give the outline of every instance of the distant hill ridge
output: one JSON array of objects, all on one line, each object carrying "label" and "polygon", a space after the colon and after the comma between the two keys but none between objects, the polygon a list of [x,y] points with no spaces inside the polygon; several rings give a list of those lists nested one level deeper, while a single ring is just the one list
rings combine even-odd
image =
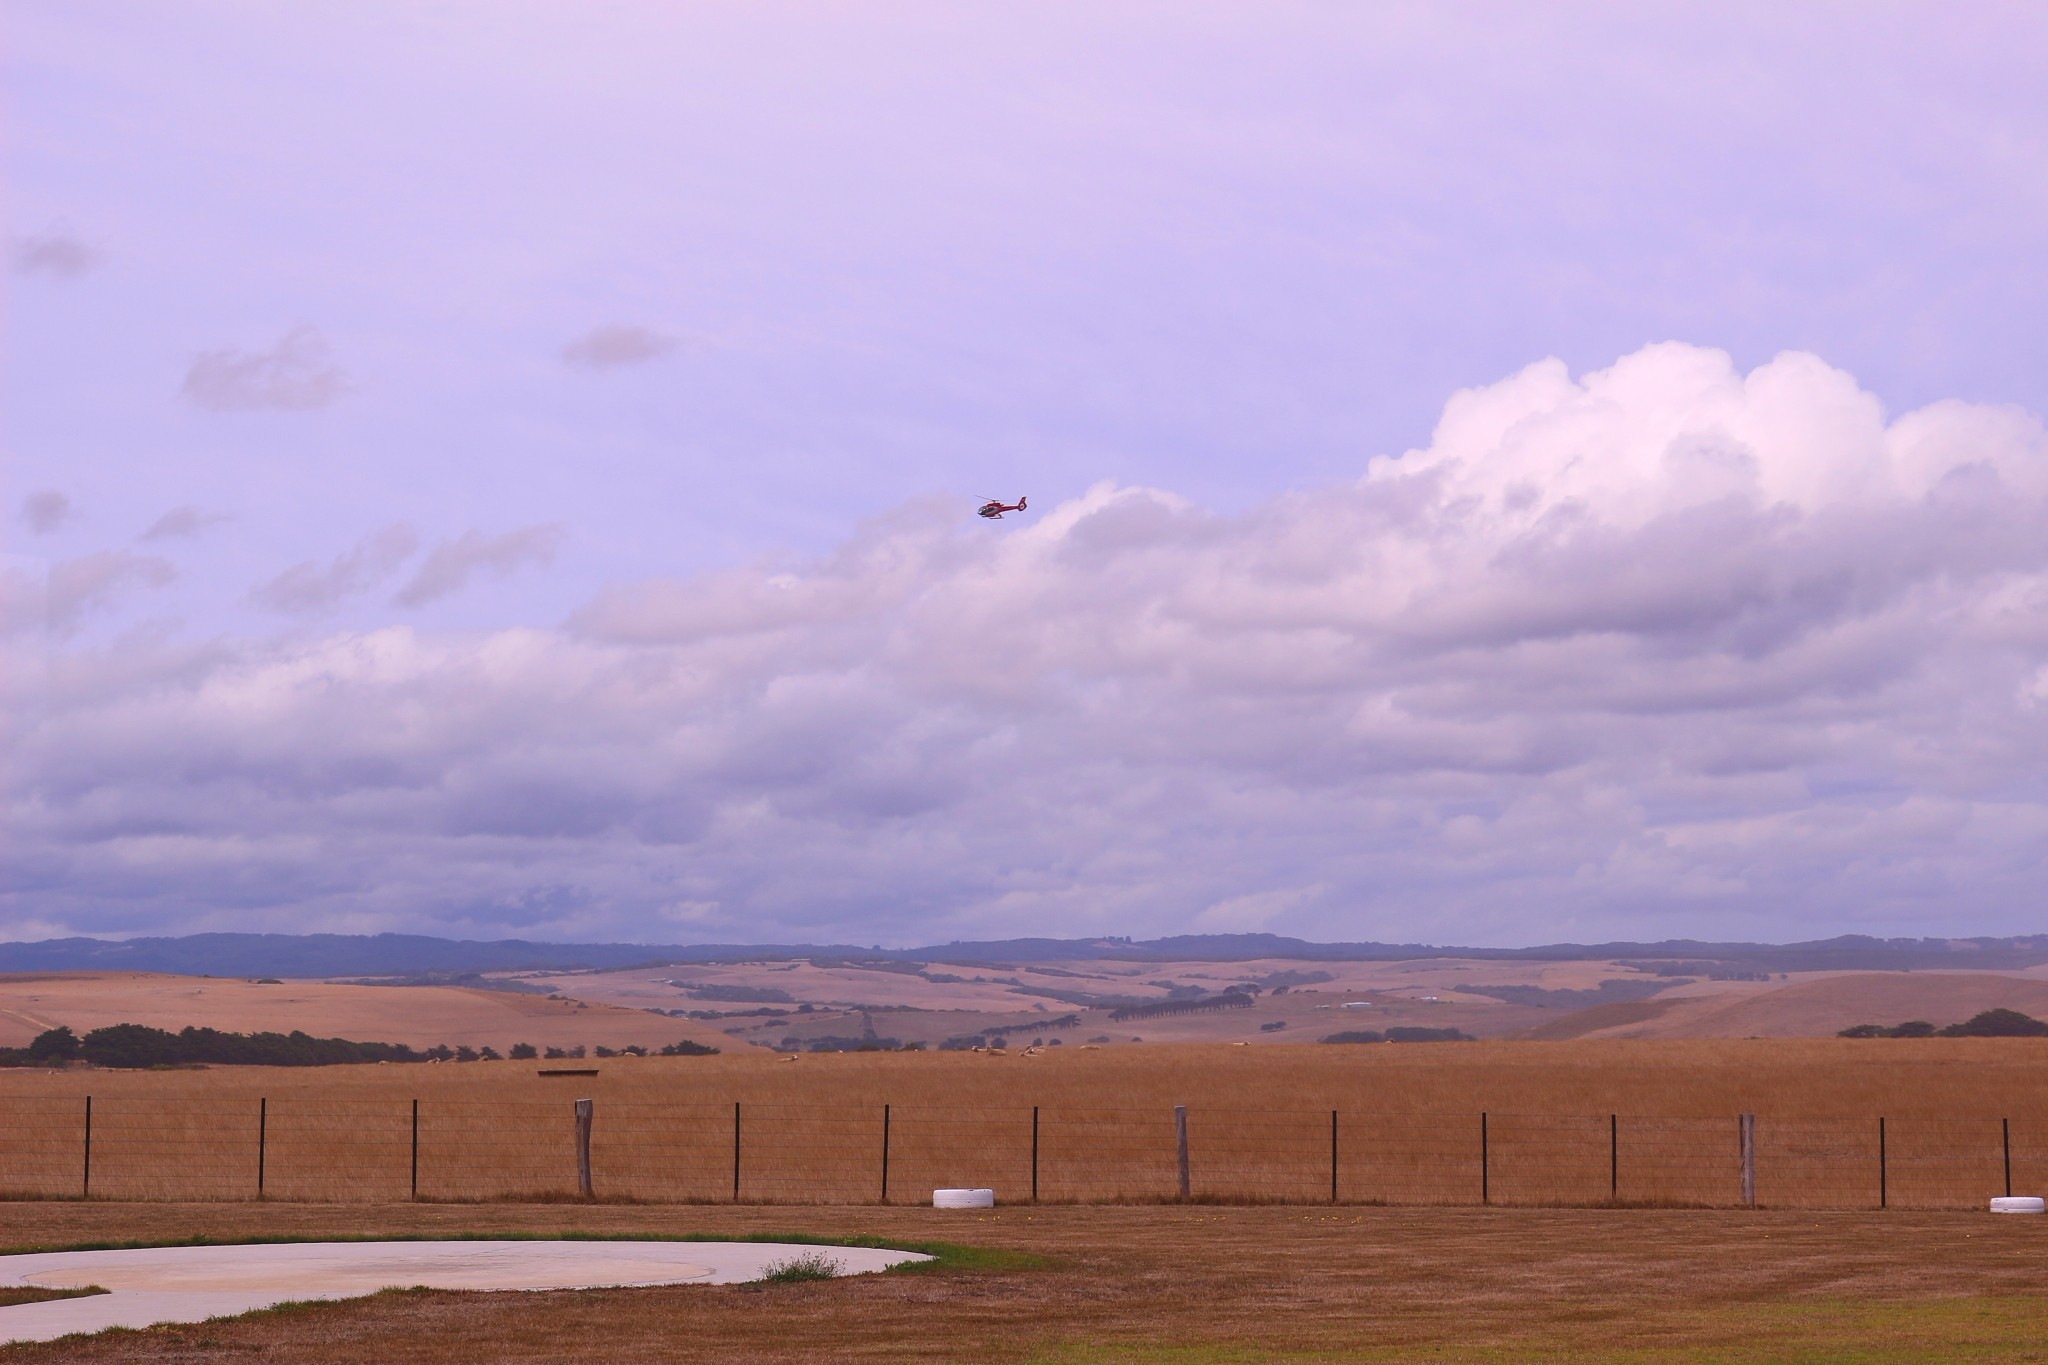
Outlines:
[{"label": "distant hill ridge", "polygon": [[1445,958],[1511,961],[1680,960],[1694,967],[1709,963],[1746,971],[1897,970],[1933,968],[2012,969],[2048,963],[2048,936],[1886,939],[1857,935],[1781,945],[1677,940],[1496,948],[1370,943],[1318,943],[1270,934],[1181,935],[1149,940],[1024,938],[888,950],[840,944],[563,944],[520,940],[472,941],[399,934],[378,935],[209,933],[185,936],[106,940],[83,937],[0,943],[0,973],[125,970],[194,975],[306,977],[415,976],[482,971],[596,969],[675,963],[791,959],[961,963],[994,966],[1023,961],[1239,961],[1267,958],[1319,961],[1395,961]]}]

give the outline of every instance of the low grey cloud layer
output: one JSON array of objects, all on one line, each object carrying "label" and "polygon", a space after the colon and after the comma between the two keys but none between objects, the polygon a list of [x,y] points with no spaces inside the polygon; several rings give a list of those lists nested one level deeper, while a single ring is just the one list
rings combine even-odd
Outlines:
[{"label": "low grey cloud layer", "polygon": [[347,377],[333,361],[327,343],[317,329],[305,325],[288,332],[270,349],[253,352],[231,347],[203,352],[193,360],[183,385],[184,396],[199,407],[216,412],[259,410],[311,411],[329,406],[351,391]]},{"label": "low grey cloud layer", "polygon": [[[91,930],[282,926],[668,940],[845,933],[912,941],[961,935],[1261,928],[1323,936],[1504,942],[1682,933],[1780,938],[1943,922],[1985,933],[2032,926],[2048,836],[2048,444],[2038,420],[2012,409],[1944,402],[1891,420],[1846,374],[1794,353],[1744,375],[1721,352],[1664,344],[1577,379],[1551,361],[1452,399],[1426,448],[1373,462],[1361,477],[1219,516],[1161,490],[1105,484],[1025,519],[978,523],[953,499],[910,504],[873,521],[823,559],[613,586],[560,626],[445,635],[400,627],[186,647],[154,639],[54,658],[48,695],[17,751],[10,820],[21,846],[0,921]],[[390,528],[326,566],[298,565],[272,605],[309,611],[392,573],[416,548]],[[405,591],[432,595],[546,556],[540,527],[443,545]]]}]

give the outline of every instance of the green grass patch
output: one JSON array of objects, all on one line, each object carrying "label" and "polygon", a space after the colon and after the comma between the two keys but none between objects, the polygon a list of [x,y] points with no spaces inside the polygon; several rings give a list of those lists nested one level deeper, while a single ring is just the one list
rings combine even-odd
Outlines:
[{"label": "green grass patch", "polygon": [[781,1284],[821,1281],[839,1278],[843,1265],[821,1251],[789,1257],[783,1260],[767,1263],[758,1283]]},{"label": "green grass patch", "polygon": [[21,1285],[0,1287],[0,1307],[8,1307],[32,1303],[91,1296],[109,1293],[101,1286],[89,1286],[64,1288]]},{"label": "green grass patch", "polygon": [[1358,1362],[1362,1365],[1426,1362],[1465,1365],[1564,1365],[1568,1362],[1600,1362],[1604,1365],[1927,1365],[2017,1365],[2021,1362],[2048,1362],[2048,1297],[2002,1295],[1912,1302],[1825,1299],[1736,1304],[1650,1314],[1635,1322],[1543,1323],[1513,1335],[1481,1331],[1465,1342],[1416,1341],[1414,1327],[1388,1321],[1389,1342],[1306,1347],[1230,1342],[1123,1344],[1072,1341],[1053,1344],[1028,1357],[1030,1365],[1247,1365],[1251,1362]]}]

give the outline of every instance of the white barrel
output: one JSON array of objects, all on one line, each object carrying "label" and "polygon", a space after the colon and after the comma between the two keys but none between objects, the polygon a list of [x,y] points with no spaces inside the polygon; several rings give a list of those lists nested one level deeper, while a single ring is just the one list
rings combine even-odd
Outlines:
[{"label": "white barrel", "polygon": [[2041,1214],[2048,1205],[2041,1197],[2007,1196],[1990,1199],[1990,1211],[1996,1213],[2016,1213]]},{"label": "white barrel", "polygon": [[989,1188],[955,1188],[951,1189],[936,1189],[933,1193],[933,1208],[948,1209],[991,1208],[995,1205],[994,1190]]}]

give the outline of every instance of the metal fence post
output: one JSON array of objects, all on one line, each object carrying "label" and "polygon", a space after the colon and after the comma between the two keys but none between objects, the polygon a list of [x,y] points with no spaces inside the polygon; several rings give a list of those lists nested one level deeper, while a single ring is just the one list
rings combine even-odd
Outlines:
[{"label": "metal fence post", "polygon": [[1880,1209],[1888,1208],[1888,1174],[1885,1118],[1879,1115],[1878,1122],[1878,1145],[1880,1188]]},{"label": "metal fence post", "polygon": [[885,1103],[883,1115],[881,1161],[880,1201],[885,1205],[888,1201],[889,1161],[891,1105]]},{"label": "metal fence post", "polygon": [[2011,1156],[2009,1118],[2001,1118],[2001,1125],[2005,1195],[2010,1198],[2012,1189],[2011,1172]]},{"label": "metal fence post", "polygon": [[739,1101],[735,1101],[733,1108],[733,1152],[732,1175],[732,1201],[738,1203],[740,1196],[741,1166],[741,1107]]},{"label": "metal fence post", "polygon": [[1031,1146],[1031,1167],[1030,1171],[1031,1187],[1031,1198],[1034,1203],[1039,1199],[1039,1134],[1040,1113],[1039,1106],[1034,1105],[1032,1111]]},{"label": "metal fence post", "polygon": [[574,1102],[576,1150],[579,1194],[586,1198],[594,1197],[591,1158],[591,1138],[594,1104],[591,1098],[580,1098]]},{"label": "metal fence post", "polygon": [[1755,1180],[1755,1114],[1745,1113],[1738,1116],[1740,1155],[1740,1188],[1742,1204],[1753,1209],[1756,1205]]},{"label": "metal fence post", "polygon": [[1333,1205],[1338,1202],[1339,1149],[1338,1144],[1338,1110],[1332,1109],[1330,1116],[1330,1201]]},{"label": "metal fence post", "polygon": [[1179,1197],[1184,1200],[1190,1197],[1191,1188],[1187,1118],[1187,1109],[1185,1105],[1175,1105],[1176,1142]]},{"label": "metal fence post", "polygon": [[259,1140],[257,1182],[257,1193],[259,1200],[263,1197],[265,1189],[265,1172],[267,1149],[267,1097],[259,1098]]},{"label": "metal fence post", "polygon": [[411,1156],[410,1189],[411,1199],[416,1202],[419,1197],[419,1101],[415,1098],[411,1103]]},{"label": "metal fence post", "polygon": [[1610,1202],[1618,1202],[1618,1115],[1610,1113]]},{"label": "metal fence post", "polygon": [[89,1199],[90,1191],[92,1143],[92,1096],[86,1095],[84,1101],[83,1175],[81,1197]]}]

